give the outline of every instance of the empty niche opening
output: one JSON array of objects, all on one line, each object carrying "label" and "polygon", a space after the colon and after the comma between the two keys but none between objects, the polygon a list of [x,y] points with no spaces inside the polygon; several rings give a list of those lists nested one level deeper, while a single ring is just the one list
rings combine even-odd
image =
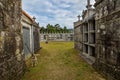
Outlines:
[{"label": "empty niche opening", "polygon": [[90,36],[90,42],[91,44],[95,44],[95,33],[91,33]]},{"label": "empty niche opening", "polygon": [[95,20],[91,21],[90,21],[89,25],[90,23],[89,27],[90,25],[90,30],[95,30]]},{"label": "empty niche opening", "polygon": [[88,45],[84,45],[84,52],[88,54]]},{"label": "empty niche opening", "polygon": [[84,41],[87,42],[88,42],[88,33],[85,33]]},{"label": "empty niche opening", "polygon": [[94,57],[96,56],[95,53],[95,47],[90,47],[90,55]]},{"label": "empty niche opening", "polygon": [[84,32],[88,32],[88,23],[85,23],[84,26]]}]

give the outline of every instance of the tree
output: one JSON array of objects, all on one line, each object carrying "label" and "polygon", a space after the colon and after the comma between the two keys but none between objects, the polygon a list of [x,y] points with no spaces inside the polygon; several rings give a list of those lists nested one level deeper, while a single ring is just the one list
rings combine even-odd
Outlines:
[{"label": "tree", "polygon": [[40,32],[43,33],[69,33],[70,31],[70,29],[67,29],[67,27],[65,25],[63,29],[59,24],[55,24],[54,26],[50,24],[47,24],[46,28],[42,27],[41,26]]},{"label": "tree", "polygon": [[40,33],[44,33],[45,32],[45,28],[43,26],[42,28],[41,26]]},{"label": "tree", "polygon": [[67,31],[67,27],[65,25],[64,27],[64,33],[68,32]]}]

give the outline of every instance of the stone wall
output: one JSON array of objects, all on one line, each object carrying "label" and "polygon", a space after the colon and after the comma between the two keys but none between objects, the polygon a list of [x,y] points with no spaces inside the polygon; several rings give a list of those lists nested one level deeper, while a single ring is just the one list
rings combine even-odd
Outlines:
[{"label": "stone wall", "polygon": [[70,33],[40,33],[40,41],[47,41],[45,40],[52,41],[74,41],[74,33],[72,32]]},{"label": "stone wall", "polygon": [[96,55],[97,53],[96,61],[94,65],[95,68],[99,71],[105,74],[106,75],[108,80],[120,80],[120,0],[96,0],[95,6],[96,10],[96,17],[95,15],[96,21]]},{"label": "stone wall", "polygon": [[39,30],[40,32],[39,25],[36,24],[35,26],[36,26],[34,29],[33,36],[34,34],[34,51],[37,52],[40,48],[40,36],[39,32],[40,34]]},{"label": "stone wall", "polygon": [[0,0],[0,80],[20,80],[23,75],[25,68],[24,56],[22,54],[23,49],[22,45],[21,32],[21,0]]},{"label": "stone wall", "polygon": [[80,51],[81,53],[82,51],[82,47],[83,49],[82,44],[82,31],[83,33],[82,28],[82,21],[76,21],[78,22],[74,22],[74,48]]}]

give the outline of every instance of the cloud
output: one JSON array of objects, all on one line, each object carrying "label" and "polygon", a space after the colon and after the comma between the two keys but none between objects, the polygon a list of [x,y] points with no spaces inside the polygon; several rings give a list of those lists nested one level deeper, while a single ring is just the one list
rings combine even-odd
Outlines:
[{"label": "cloud", "polygon": [[[45,1],[39,0],[24,0],[22,1],[23,7],[23,9],[31,15],[31,16],[35,16],[37,20],[40,24],[40,26],[45,26],[49,23],[54,25],[58,23],[59,24],[63,27],[63,26],[67,26],[69,28],[73,28],[73,21],[74,23],[77,19],[77,17],[76,16],[82,13],[83,9],[85,9],[87,0],[43,0]],[[94,4],[94,0],[91,0],[91,3]]]}]

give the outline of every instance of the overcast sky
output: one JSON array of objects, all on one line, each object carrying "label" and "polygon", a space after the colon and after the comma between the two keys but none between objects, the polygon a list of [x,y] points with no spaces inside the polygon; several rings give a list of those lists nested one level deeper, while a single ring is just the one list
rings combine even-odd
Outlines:
[{"label": "overcast sky", "polygon": [[[24,9],[31,17],[34,16],[36,17],[37,22],[41,23],[40,24],[40,26],[45,26],[49,23],[53,25],[58,23],[59,24],[63,27],[63,26],[67,26],[69,28],[73,28],[73,22],[77,21],[77,16],[82,13],[83,10],[86,9],[87,0],[22,0],[23,11]],[[94,4],[94,0],[91,0],[91,4]]]}]

